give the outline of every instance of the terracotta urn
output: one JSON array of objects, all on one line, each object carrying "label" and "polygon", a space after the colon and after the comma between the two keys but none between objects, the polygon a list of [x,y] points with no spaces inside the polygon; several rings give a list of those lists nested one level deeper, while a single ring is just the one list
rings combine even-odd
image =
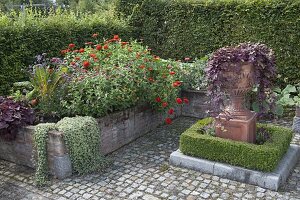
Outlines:
[{"label": "terracotta urn", "polygon": [[229,139],[248,142],[253,143],[256,141],[256,113],[249,110],[245,107],[245,97],[246,93],[252,89],[253,84],[254,70],[254,65],[247,63],[240,63],[237,70],[230,70],[231,68],[226,72],[224,73],[224,77],[228,80],[221,89],[223,89],[229,96],[231,102],[230,105],[225,108],[225,113],[221,113],[216,119],[218,125],[216,128],[216,136]]}]

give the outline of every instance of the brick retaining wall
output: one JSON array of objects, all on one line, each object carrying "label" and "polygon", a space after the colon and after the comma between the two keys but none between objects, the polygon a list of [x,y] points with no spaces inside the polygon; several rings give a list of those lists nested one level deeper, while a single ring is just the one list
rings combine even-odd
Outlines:
[{"label": "brick retaining wall", "polygon": [[[154,111],[145,106],[143,107],[139,106],[107,115],[107,116],[97,119],[101,133],[101,152],[105,155],[114,151],[152,130],[156,128],[164,122],[165,114]],[[6,160],[33,168],[36,167],[32,159],[33,149],[33,141],[32,137],[34,132],[34,126],[28,126],[19,130],[16,140],[11,142],[0,140],[0,159]],[[60,179],[70,176],[72,173],[71,163],[63,138],[63,133],[55,131],[50,131],[47,145],[49,168],[51,174]],[[205,116],[205,111],[208,107],[204,105],[205,99],[205,92],[197,91],[183,91],[182,96],[189,98],[190,102],[189,104],[175,110],[176,115],[173,117],[184,116],[188,116],[201,118]]]}]

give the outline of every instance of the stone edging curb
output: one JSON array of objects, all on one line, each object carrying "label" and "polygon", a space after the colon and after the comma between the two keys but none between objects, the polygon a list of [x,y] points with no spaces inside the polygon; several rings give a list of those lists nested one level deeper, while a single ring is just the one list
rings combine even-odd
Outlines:
[{"label": "stone edging curb", "polygon": [[290,173],[296,164],[300,156],[300,146],[291,144],[287,152],[282,159],[274,172],[268,173],[261,172],[244,168],[221,163],[193,157],[184,155],[178,150],[174,152],[170,155],[170,164],[176,166],[190,169],[202,172],[241,182],[256,185],[268,189],[277,191],[282,184],[285,183]]}]

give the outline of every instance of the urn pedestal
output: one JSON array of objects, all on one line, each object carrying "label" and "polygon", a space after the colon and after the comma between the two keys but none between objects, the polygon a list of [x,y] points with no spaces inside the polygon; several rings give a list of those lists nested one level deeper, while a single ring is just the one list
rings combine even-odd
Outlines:
[{"label": "urn pedestal", "polygon": [[255,143],[256,139],[256,114],[255,112],[251,112],[251,114],[248,119],[232,119],[228,120],[225,116],[219,115],[219,116],[216,120],[217,124],[221,124],[221,126],[220,127],[216,127],[216,136],[219,137],[238,141],[242,141],[251,143]]}]

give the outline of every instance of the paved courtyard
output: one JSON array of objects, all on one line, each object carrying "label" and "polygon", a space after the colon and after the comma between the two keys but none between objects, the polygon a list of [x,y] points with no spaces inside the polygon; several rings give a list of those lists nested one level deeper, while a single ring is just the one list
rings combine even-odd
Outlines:
[{"label": "paved courtyard", "polygon": [[[36,188],[34,185],[34,171],[25,167],[19,166],[0,160],[0,199],[6,200],[33,199],[53,199],[57,200],[70,199],[105,199],[109,200],[114,199],[142,199],[146,200],[165,199],[190,199],[188,200],[198,199],[300,199],[300,160],[289,178],[287,184],[281,188],[279,192],[275,192],[251,185],[245,184],[190,170],[169,166],[168,162],[169,156],[172,152],[178,148],[178,143],[179,135],[197,120],[194,118],[181,117],[174,121],[172,125],[160,127],[141,138],[113,153],[110,157],[113,161],[112,165],[102,173],[97,173],[85,176],[73,176],[70,178],[62,181],[56,180],[52,180],[48,187],[42,188]],[[300,144],[300,137],[296,136],[292,142]],[[290,123],[280,122],[286,126],[290,126]]]}]

